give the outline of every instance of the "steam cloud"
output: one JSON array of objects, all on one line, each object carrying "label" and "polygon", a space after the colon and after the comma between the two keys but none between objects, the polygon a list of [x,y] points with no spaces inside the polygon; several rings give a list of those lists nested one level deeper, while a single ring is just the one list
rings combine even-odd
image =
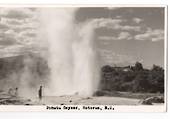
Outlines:
[{"label": "steam cloud", "polygon": [[[6,90],[10,88],[14,88],[18,87],[19,95],[23,97],[36,97],[38,93],[37,92],[40,85],[42,85],[44,91],[43,95],[48,96],[71,95],[90,96],[97,90],[99,81],[98,67],[97,64],[96,53],[94,41],[94,28],[91,22],[87,22],[76,24],[75,19],[75,14],[78,8],[41,8],[39,11],[38,9],[40,26],[38,29],[38,33],[35,42],[37,42],[37,46],[40,50],[40,53],[34,56],[29,55],[25,57],[23,63],[23,68],[17,68],[22,70],[15,71],[6,78],[9,80],[2,80],[4,85],[0,86]],[[37,67],[39,67],[39,57],[45,61],[45,64],[47,61],[47,67],[41,68],[40,67],[40,71],[37,71]],[[44,76],[45,69],[49,71],[49,73],[45,73],[49,76]]]},{"label": "steam cloud", "polygon": [[41,10],[41,20],[43,27],[42,31],[46,34],[45,38],[47,43],[48,51],[49,55],[47,59],[51,71],[49,84],[48,88],[47,95],[67,95],[78,94],[82,96],[92,95],[97,89],[98,81],[98,73],[97,75],[98,69],[96,64],[95,49],[93,39],[94,31],[90,24],[86,23],[79,25],[75,24],[75,17],[76,9],[70,8],[72,9],[65,9],[61,8],[55,9],[56,8],[46,9],[45,8]]}]

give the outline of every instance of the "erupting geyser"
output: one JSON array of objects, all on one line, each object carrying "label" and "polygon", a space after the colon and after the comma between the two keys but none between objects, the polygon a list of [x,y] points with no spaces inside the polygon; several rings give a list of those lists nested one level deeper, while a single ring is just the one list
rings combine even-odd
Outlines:
[{"label": "erupting geyser", "polygon": [[41,29],[43,32],[43,37],[46,41],[48,51],[48,55],[47,59],[50,70],[50,78],[48,88],[48,93],[45,95],[72,95],[77,94],[81,96],[89,96],[93,94],[97,89],[98,84],[99,80],[98,75],[98,69],[96,64],[95,49],[93,37],[93,28],[89,23],[75,24],[75,18],[76,8],[42,8],[41,11],[41,19],[42,25]]}]

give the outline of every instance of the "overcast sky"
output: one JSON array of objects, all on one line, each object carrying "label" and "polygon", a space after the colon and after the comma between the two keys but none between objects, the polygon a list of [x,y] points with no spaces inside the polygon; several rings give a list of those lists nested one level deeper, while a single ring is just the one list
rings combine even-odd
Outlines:
[{"label": "overcast sky", "polygon": [[[85,22],[91,22],[94,28],[95,32],[95,43],[97,47],[97,51],[99,55],[100,65],[107,65],[105,64],[114,65],[128,65],[133,64],[137,61],[142,62],[145,67],[150,67],[154,64],[163,66],[164,62],[164,8],[155,8],[81,8],[76,11],[75,18],[75,23],[77,24]],[[0,57],[18,54],[28,50],[35,51],[35,44],[34,44],[37,32],[38,24],[38,14],[37,9],[33,8],[0,8]]]}]

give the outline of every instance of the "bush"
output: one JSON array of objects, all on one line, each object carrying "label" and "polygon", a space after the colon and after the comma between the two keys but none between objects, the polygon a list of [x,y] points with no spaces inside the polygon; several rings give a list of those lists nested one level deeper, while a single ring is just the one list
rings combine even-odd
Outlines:
[{"label": "bush", "polygon": [[138,62],[137,61],[134,67],[112,67],[108,65],[104,66],[101,71],[102,75],[101,79],[101,88],[102,90],[119,91],[123,91],[138,92],[142,92],[155,93],[160,92],[158,93],[163,93],[164,91],[164,70],[162,67],[155,65],[153,65],[153,68],[149,70],[150,69],[144,69],[142,64]]}]

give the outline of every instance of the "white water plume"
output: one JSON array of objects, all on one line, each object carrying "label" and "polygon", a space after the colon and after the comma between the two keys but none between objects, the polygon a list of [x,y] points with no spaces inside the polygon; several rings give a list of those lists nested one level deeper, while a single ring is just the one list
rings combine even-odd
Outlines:
[{"label": "white water plume", "polygon": [[48,56],[47,58],[50,69],[50,78],[48,88],[46,95],[70,95],[77,94],[83,96],[89,96],[93,94],[97,89],[98,84],[99,80],[98,75],[98,70],[96,62],[95,49],[93,35],[94,35],[93,31],[93,27],[89,24],[84,23],[84,25],[79,25],[75,23],[75,18],[76,8],[42,8],[41,11],[41,19],[40,17],[42,27],[41,28],[41,33],[46,42],[46,46],[48,49]]}]

